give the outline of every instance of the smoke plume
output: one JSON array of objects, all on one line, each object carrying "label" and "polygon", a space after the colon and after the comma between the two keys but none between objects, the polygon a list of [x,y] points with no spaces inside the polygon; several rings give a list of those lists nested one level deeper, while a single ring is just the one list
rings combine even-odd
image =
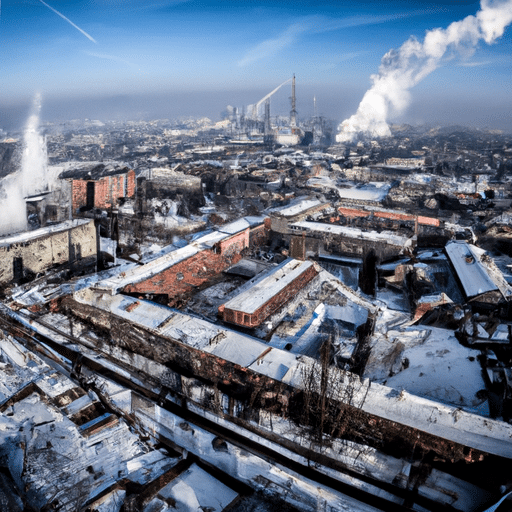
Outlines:
[{"label": "smoke plume", "polygon": [[415,37],[411,37],[398,49],[391,49],[382,59],[378,74],[372,75],[373,86],[365,93],[356,113],[339,125],[336,140],[342,142],[352,140],[360,133],[375,136],[387,136],[391,134],[386,120],[389,114],[398,114],[404,111],[409,104],[410,98],[409,90],[440,66],[442,59],[457,54],[472,55],[480,39],[490,44],[503,35],[505,29],[512,21],[512,0],[500,1],[482,0],[480,11],[461,20],[452,23],[445,29],[439,28],[427,31],[423,42],[418,41]]},{"label": "smoke plume", "polygon": [[47,156],[45,139],[39,132],[39,118],[41,106],[41,95],[36,93],[30,115],[25,128],[23,142],[23,151],[21,157],[21,164],[19,170],[0,181],[0,235],[15,233],[25,231],[28,227],[26,212],[26,197],[45,192],[50,188],[47,173]]},{"label": "smoke plume", "polygon": [[21,165],[20,186],[25,196],[28,196],[44,192],[48,189],[47,170],[47,160],[46,143],[44,138],[39,132],[39,119],[41,107],[41,96],[38,92],[35,96],[31,114],[28,119],[24,133],[24,144]]}]

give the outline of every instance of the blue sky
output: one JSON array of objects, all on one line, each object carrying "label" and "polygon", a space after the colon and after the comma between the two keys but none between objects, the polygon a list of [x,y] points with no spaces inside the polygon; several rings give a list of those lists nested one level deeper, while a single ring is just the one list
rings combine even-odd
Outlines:
[{"label": "blue sky", "polygon": [[[285,0],[272,1],[130,0],[48,0],[45,4],[39,0],[2,0],[0,21],[0,108],[30,104],[36,90],[43,95],[43,111],[50,119],[51,113],[44,105],[116,97],[136,97],[136,111],[144,111],[140,97],[170,98],[163,111],[166,117],[171,116],[175,102],[176,112],[185,113],[188,101],[192,115],[204,105],[205,115],[217,118],[223,104],[252,103],[295,73],[297,77],[298,111],[304,115],[312,113],[312,96],[316,95],[320,112],[335,119],[351,115],[370,83],[370,74],[377,72],[382,56],[392,48],[398,48],[411,34],[422,40],[426,30],[447,25],[479,10],[479,3],[471,1],[432,2],[380,1],[363,0],[358,2]],[[490,46],[481,41],[473,55],[464,60],[458,57],[448,61],[412,90],[412,104],[399,120],[417,122],[451,119],[465,123],[474,118],[477,124],[505,126],[509,123],[512,132],[510,87],[512,75],[512,31],[509,27],[503,36]],[[287,111],[289,91],[284,89],[274,99],[273,108]]]}]

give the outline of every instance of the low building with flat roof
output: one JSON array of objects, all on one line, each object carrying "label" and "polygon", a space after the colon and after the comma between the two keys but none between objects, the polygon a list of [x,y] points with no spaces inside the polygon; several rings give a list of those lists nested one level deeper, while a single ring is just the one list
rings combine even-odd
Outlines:
[{"label": "low building with flat roof", "polygon": [[312,279],[318,274],[313,262],[288,259],[252,282],[238,294],[220,307],[219,311],[223,316],[224,321],[247,327],[256,327],[278,309],[285,304]]},{"label": "low building with flat roof", "polygon": [[351,257],[362,258],[371,250],[375,251],[381,261],[394,258],[409,250],[413,250],[416,242],[415,238],[400,235],[394,232],[386,231],[381,232],[373,231],[367,231],[351,227],[318,222],[301,221],[289,225],[291,233],[290,241],[291,256],[303,259],[312,256],[320,256],[325,253]]}]

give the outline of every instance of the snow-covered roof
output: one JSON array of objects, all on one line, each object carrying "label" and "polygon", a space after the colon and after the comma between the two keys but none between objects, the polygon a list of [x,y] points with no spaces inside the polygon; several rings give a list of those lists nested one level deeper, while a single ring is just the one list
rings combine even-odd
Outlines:
[{"label": "snow-covered roof", "polygon": [[116,293],[120,290],[129,285],[141,282],[198,253],[200,249],[197,244],[190,244],[186,246],[173,251],[158,258],[146,264],[118,274],[102,281],[94,285],[95,289],[106,291],[112,294]]},{"label": "snow-covered roof", "polygon": [[386,232],[366,231],[351,227],[308,221],[300,221],[290,225],[290,229],[295,230],[314,231],[339,235],[351,238],[358,238],[364,240],[369,240],[378,241],[383,243],[387,243],[391,245],[400,245],[405,247],[409,241],[409,238],[397,235],[391,232]]},{"label": "snow-covered roof", "polygon": [[452,241],[447,244],[445,248],[447,254],[455,270],[464,290],[465,295],[469,298],[492,291],[498,290],[498,286],[493,280],[480,260],[482,254],[480,250],[474,246],[462,241]]},{"label": "snow-covered roof", "polygon": [[225,308],[250,314],[255,312],[289,284],[313,265],[311,261],[301,261],[293,259],[287,259],[279,265],[267,272],[253,283],[250,287],[234,297],[225,304]]},{"label": "snow-covered roof", "polygon": [[[221,511],[226,509],[237,497],[238,493],[225,485],[195,464],[172,480],[158,492],[157,496],[151,501],[145,510],[173,510],[182,511],[186,510]],[[167,505],[170,503],[174,504],[171,506]]]},{"label": "snow-covered roof", "polygon": [[48,226],[31,231],[10,235],[0,238],[0,247],[4,247],[19,243],[29,242],[49,235],[66,231],[95,221],[91,219],[75,219],[73,220],[67,220],[56,225]]},{"label": "snow-covered roof", "polygon": [[194,245],[200,247],[201,249],[210,248],[219,242],[232,236],[232,234],[228,234],[217,231],[214,231],[210,233],[203,236],[199,238],[193,242]]},{"label": "snow-covered roof", "polygon": [[[486,452],[512,459],[512,425],[466,412],[458,408],[395,390],[377,383],[359,380],[355,375],[332,367],[332,382],[339,382],[342,389],[345,384],[353,388],[352,405],[368,413]],[[177,341],[200,348],[206,352],[222,354],[227,360],[240,361],[241,366],[252,368],[256,372],[273,377],[296,388],[305,388],[304,379],[310,369],[314,371],[315,361],[305,356],[298,356],[276,348],[270,350],[268,345],[251,337],[147,301],[145,315],[138,315],[134,325],[155,325],[156,318],[162,322],[152,330],[164,335],[175,321],[184,336]],[[75,299],[118,315],[121,307],[127,315],[132,315],[138,308],[127,310],[126,304],[146,303],[131,297],[120,297],[103,294],[101,300],[94,297],[102,294],[88,290],[75,294]],[[34,319],[29,326],[37,331],[43,327]],[[243,350],[245,344],[249,348],[250,358]],[[204,336],[198,341],[197,333],[202,330]],[[258,353],[260,346],[262,351],[251,361],[252,357]],[[102,364],[108,362],[101,358]],[[321,386],[319,381],[314,385]],[[178,335],[177,329],[173,335]],[[257,360],[263,361],[258,365]]]},{"label": "snow-covered roof", "polygon": [[219,226],[217,229],[219,232],[232,235],[236,234],[250,227],[249,223],[246,219],[242,218],[233,222]]},{"label": "snow-covered roof", "polygon": [[162,255],[145,264],[125,272],[121,272],[117,275],[104,280],[96,284],[94,288],[100,290],[108,291],[113,294],[127,286],[132,284],[139,283],[150,278],[205,249],[210,249],[216,244],[246,229],[260,224],[264,222],[265,217],[261,216],[253,217],[249,216],[217,228],[217,230],[209,232],[200,236],[188,245],[168,252],[162,250]]},{"label": "snow-covered roof", "polygon": [[272,208],[268,210],[268,212],[275,213],[285,217],[291,217],[299,214],[305,212],[314,207],[319,206],[323,203],[317,199],[303,199],[295,202],[293,204],[281,207]]},{"label": "snow-covered roof", "polygon": [[256,372],[267,376],[276,380],[282,381],[291,368],[295,368],[297,365],[297,355],[286,351],[273,348],[255,361],[249,368]]},{"label": "snow-covered roof", "polygon": [[[170,457],[142,443],[138,434],[132,431],[124,421],[111,413],[96,416],[85,423],[78,422],[74,416],[99,398],[93,391],[87,393],[62,373],[57,371],[9,336],[4,336],[1,349],[3,361],[0,370],[0,400],[13,399],[9,414],[0,414],[0,441],[5,452],[13,455],[6,460],[7,466],[23,485],[24,493],[33,509],[40,510],[54,508],[56,495],[60,510],[75,510],[77,503],[87,500],[90,504],[101,498],[103,491],[124,478],[145,486],[176,465],[179,459]],[[19,462],[20,453],[25,464],[34,470],[21,473]],[[34,383],[33,392],[19,395],[29,382]],[[225,493],[214,481],[215,487],[228,501],[232,495]],[[67,395],[68,402],[56,399],[72,389]]]},{"label": "snow-covered roof", "polygon": [[266,216],[247,216],[232,222],[220,226],[216,228],[219,232],[233,235],[238,233],[248,228],[251,228],[264,223]]},{"label": "snow-covered roof", "polygon": [[337,187],[338,195],[343,199],[369,201],[375,201],[379,202],[385,199],[391,187],[391,185],[387,183],[379,183],[375,182],[373,183],[369,183],[362,186],[344,187]]},{"label": "snow-covered roof", "polygon": [[112,295],[91,290],[84,290],[73,295],[77,301],[88,304],[128,320],[134,324],[150,330],[162,336],[171,338],[189,346],[207,352],[244,367],[249,366],[268,349],[268,345],[263,342],[251,337],[201,319],[155,303],[123,295]]}]

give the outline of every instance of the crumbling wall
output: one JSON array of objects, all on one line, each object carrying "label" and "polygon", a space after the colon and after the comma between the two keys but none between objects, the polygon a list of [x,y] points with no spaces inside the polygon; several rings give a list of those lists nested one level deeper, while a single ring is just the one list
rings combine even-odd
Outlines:
[{"label": "crumbling wall", "polygon": [[200,207],[205,206],[205,200],[203,194],[201,179],[196,176],[185,176],[174,179],[169,178],[163,179],[163,178],[143,180],[141,193],[146,201],[146,209],[149,210],[152,199],[168,199],[182,203],[190,210],[195,212]]},{"label": "crumbling wall", "polygon": [[220,252],[223,256],[228,257],[236,254],[240,254],[245,248],[249,247],[250,240],[249,233],[249,227],[243,231],[227,239],[220,241],[219,244]]},{"label": "crumbling wall", "polygon": [[80,261],[84,266],[95,263],[97,254],[96,231],[93,219],[91,221],[56,232],[52,232],[33,239],[29,239],[0,246],[0,283],[7,283],[16,280],[24,279],[45,271],[54,266],[76,261]]},{"label": "crumbling wall", "polygon": [[[78,302],[71,298],[65,298],[62,305],[68,312],[101,329],[104,336],[90,339],[96,345],[96,349],[108,356],[122,359],[126,364],[133,360],[132,367],[137,372],[152,371],[150,363],[142,368],[136,354],[157,362],[169,369],[162,385],[185,403],[189,400],[250,430],[255,430],[254,419],[269,412],[294,421],[302,428],[305,439],[316,439],[317,435],[314,430],[319,427],[318,418],[305,413],[305,403],[323,409],[324,419],[322,426],[325,434],[366,444],[397,457],[420,459],[428,454],[436,457],[438,461],[453,462],[461,461],[474,462],[483,460],[484,454],[460,444],[372,414],[364,411],[353,397],[361,393],[365,385],[359,378],[353,376],[344,382],[339,381],[339,371],[321,370],[320,366],[304,367],[303,381],[312,385],[299,389],[184,344],[171,338],[164,338],[143,328],[135,326],[127,320]],[[215,396],[221,394],[216,400],[197,400],[197,388],[204,388],[203,396]],[[226,413],[218,409],[220,403],[230,404]],[[290,445],[282,435],[278,442]],[[306,449],[295,445],[295,450],[301,453]],[[318,385],[321,379],[325,381],[323,386]],[[263,428],[259,433],[267,436]],[[176,374],[169,379],[170,372]]]},{"label": "crumbling wall", "polygon": [[[361,258],[371,250],[374,250],[379,260],[384,261],[391,259],[399,255],[403,252],[403,246],[394,245],[385,241],[356,238],[350,238],[345,235],[340,235],[328,233],[314,233],[308,232],[305,238],[306,250],[306,254],[311,253],[317,255],[322,250],[335,255],[340,255],[350,257],[356,257]],[[298,235],[290,237],[290,243],[292,238],[298,238]]]},{"label": "crumbling wall", "polygon": [[135,193],[135,173],[132,169],[125,174],[119,174],[102,177],[96,180],[72,179],[72,197],[73,211],[77,212],[82,208],[87,207],[87,185],[89,182],[94,183],[94,207],[101,209],[108,209],[112,206],[116,206],[118,199],[126,197],[134,197]]},{"label": "crumbling wall", "polygon": [[73,212],[76,213],[81,208],[87,206],[87,181],[83,180],[72,180],[72,198]]},{"label": "crumbling wall", "polygon": [[263,225],[252,228],[249,232],[249,246],[251,247],[267,245],[269,241],[270,230],[265,223]]},{"label": "crumbling wall", "polygon": [[222,254],[209,250],[204,250],[185,260],[178,263],[158,274],[138,283],[125,287],[124,292],[134,294],[166,295],[169,306],[176,306],[189,297],[197,288],[202,286],[233,264],[237,263],[242,257],[240,250],[231,250],[229,245]]}]

